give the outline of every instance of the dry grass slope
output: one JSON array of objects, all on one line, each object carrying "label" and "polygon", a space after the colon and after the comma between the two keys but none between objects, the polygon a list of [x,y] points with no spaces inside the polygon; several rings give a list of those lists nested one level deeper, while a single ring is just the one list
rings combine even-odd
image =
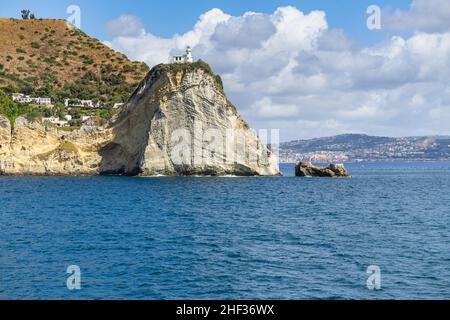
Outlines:
[{"label": "dry grass slope", "polygon": [[6,92],[21,91],[28,93],[42,89],[49,94],[54,94],[58,98],[75,95],[87,98],[95,95],[103,100],[125,100],[148,71],[148,67],[142,62],[132,62],[124,55],[114,51],[102,43],[69,24],[65,20],[45,19],[26,20],[8,19],[0,19],[0,85]]}]

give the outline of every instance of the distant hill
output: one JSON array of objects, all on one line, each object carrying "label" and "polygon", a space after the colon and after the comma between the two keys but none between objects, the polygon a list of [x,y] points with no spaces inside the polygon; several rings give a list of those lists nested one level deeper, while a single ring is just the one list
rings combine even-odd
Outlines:
[{"label": "distant hill", "polygon": [[16,19],[0,19],[0,88],[9,93],[18,92],[50,96],[57,100],[67,97],[74,97],[84,99],[98,98],[104,102],[124,102],[129,96],[148,71],[148,66],[140,62],[132,62],[123,54],[113,51],[98,40],[87,35],[64,20],[46,19],[20,20]]},{"label": "distant hill", "polygon": [[407,160],[450,160],[450,137],[445,136],[425,137],[407,137],[403,138],[381,137],[356,134],[345,134],[337,136],[287,142],[280,145],[280,156],[282,162],[294,162],[299,160],[320,162],[339,161],[384,161]]}]

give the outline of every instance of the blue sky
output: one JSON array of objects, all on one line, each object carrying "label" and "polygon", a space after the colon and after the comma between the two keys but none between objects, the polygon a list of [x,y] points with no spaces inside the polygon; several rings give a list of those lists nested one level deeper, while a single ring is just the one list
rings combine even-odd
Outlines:
[{"label": "blue sky", "polygon": [[73,3],[81,7],[82,13],[82,29],[89,34],[103,40],[109,40],[105,32],[107,22],[125,14],[139,17],[148,31],[158,36],[169,37],[176,33],[180,34],[190,30],[201,14],[213,8],[219,8],[226,13],[236,16],[241,15],[247,11],[253,11],[265,13],[271,13],[278,7],[292,5],[307,13],[312,10],[324,10],[327,14],[327,19],[331,28],[343,29],[350,36],[365,45],[371,45],[389,36],[389,33],[377,31],[369,31],[366,27],[366,8],[373,3],[383,7],[390,6],[394,8],[407,9],[410,4],[410,0],[341,0],[337,1],[327,0],[293,0],[289,1],[257,0],[193,0],[189,1],[183,0],[162,1],[156,0],[147,1],[101,0],[81,0],[77,1],[69,0],[22,0],[10,1],[0,0],[0,17],[19,17],[21,8],[30,8],[38,17],[49,18],[67,18],[66,8]]}]

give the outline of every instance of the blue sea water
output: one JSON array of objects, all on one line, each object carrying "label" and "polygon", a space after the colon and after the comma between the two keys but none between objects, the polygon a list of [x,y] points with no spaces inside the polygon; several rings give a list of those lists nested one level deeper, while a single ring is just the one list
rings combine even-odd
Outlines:
[{"label": "blue sea water", "polygon": [[[5,299],[450,299],[450,163],[347,164],[352,175],[351,179],[293,178],[294,165],[283,165],[284,177],[219,178],[211,177],[159,178],[103,177],[0,177],[0,298]],[[66,286],[68,265],[78,265],[81,270],[81,290],[69,291]],[[367,267],[377,265],[381,271],[381,289],[372,291],[367,288]]]}]

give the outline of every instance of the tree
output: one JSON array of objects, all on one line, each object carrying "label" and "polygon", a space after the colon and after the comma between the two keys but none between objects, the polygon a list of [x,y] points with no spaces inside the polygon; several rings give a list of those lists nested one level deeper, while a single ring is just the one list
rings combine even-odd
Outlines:
[{"label": "tree", "polygon": [[42,117],[42,112],[39,107],[34,107],[29,104],[20,104],[16,103],[11,99],[0,89],[0,113],[8,118],[12,127],[13,126],[18,116],[25,116],[29,121],[33,121],[41,117]]},{"label": "tree", "polygon": [[30,19],[30,15],[31,11],[29,10],[24,9],[24,10],[21,11],[21,15],[23,20],[27,20]]},{"label": "tree", "polygon": [[1,114],[7,117],[10,121],[11,125],[13,125],[15,121],[15,120],[19,114],[19,112],[17,104],[12,101],[1,89],[0,91],[0,114]]},{"label": "tree", "polygon": [[32,86],[25,84],[27,85],[22,86],[19,91],[20,91],[20,93],[27,95],[31,95],[33,93],[34,89]]}]

